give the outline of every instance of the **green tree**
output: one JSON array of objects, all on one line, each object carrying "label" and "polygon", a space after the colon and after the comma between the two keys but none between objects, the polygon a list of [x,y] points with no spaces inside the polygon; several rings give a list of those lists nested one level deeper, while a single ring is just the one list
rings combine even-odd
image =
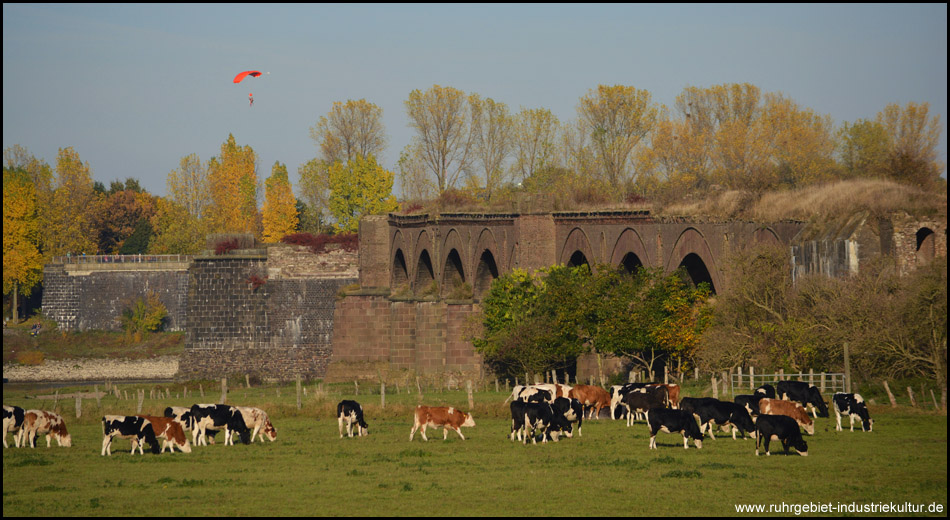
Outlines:
[{"label": "green tree", "polygon": [[329,208],[336,220],[335,228],[339,232],[357,232],[359,220],[362,216],[393,211],[399,206],[392,192],[394,175],[377,164],[373,156],[365,158],[358,157],[345,163],[339,162],[333,164],[329,170],[329,185],[330,191]]}]

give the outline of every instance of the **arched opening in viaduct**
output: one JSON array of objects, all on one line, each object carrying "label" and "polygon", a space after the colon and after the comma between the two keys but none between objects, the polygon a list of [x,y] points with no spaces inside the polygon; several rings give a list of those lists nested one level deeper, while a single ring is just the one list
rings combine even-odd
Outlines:
[{"label": "arched opening in viaduct", "polygon": [[701,283],[705,282],[709,284],[712,293],[716,294],[716,288],[710,273],[700,256],[694,253],[690,253],[683,258],[678,267],[684,267],[693,284],[698,286]]},{"label": "arched opening in viaduct", "polygon": [[633,253],[627,253],[620,262],[620,266],[627,272],[633,274],[639,269],[643,267],[643,263],[637,255]]},{"label": "arched opening in viaduct", "polygon": [[402,249],[397,249],[394,256],[391,287],[407,287],[409,283],[407,264]]},{"label": "arched opening in viaduct", "polygon": [[475,273],[474,284],[473,290],[475,299],[480,300],[487,294],[494,279],[498,277],[498,269],[493,255],[488,249],[482,252],[479,258]]},{"label": "arched opening in viaduct", "polygon": [[935,235],[933,230],[925,227],[917,231],[916,236],[917,247],[916,254],[918,264],[925,264],[931,262],[935,256]]},{"label": "arched opening in viaduct", "polygon": [[573,253],[570,257],[566,265],[569,267],[577,267],[583,265],[590,265],[586,256],[583,252],[578,250]]},{"label": "arched opening in viaduct", "polygon": [[443,298],[449,295],[457,288],[465,283],[465,278],[464,271],[460,255],[456,249],[452,249],[447,256],[443,269],[442,286],[441,294]]},{"label": "arched opening in viaduct", "polygon": [[427,250],[423,250],[420,254],[415,271],[415,278],[413,284],[414,293],[418,295],[427,291],[435,280],[434,272],[430,256]]}]

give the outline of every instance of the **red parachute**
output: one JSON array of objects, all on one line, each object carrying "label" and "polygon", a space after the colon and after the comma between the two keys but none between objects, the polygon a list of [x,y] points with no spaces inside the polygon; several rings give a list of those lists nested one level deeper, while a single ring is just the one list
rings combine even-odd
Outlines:
[{"label": "red parachute", "polygon": [[259,71],[245,71],[240,73],[234,78],[233,83],[239,83],[247,76],[257,77],[263,74]]}]

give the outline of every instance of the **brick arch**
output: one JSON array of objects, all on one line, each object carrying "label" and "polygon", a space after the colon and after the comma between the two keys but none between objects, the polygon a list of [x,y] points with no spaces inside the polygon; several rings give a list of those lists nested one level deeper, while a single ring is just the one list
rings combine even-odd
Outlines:
[{"label": "brick arch", "polygon": [[936,237],[935,232],[930,228],[925,226],[920,228],[916,233],[916,261],[917,265],[924,265],[933,261],[936,255],[935,241]]},{"label": "brick arch", "polygon": [[488,228],[484,228],[479,234],[473,253],[472,262],[469,264],[474,266],[474,273],[472,281],[474,296],[477,300],[486,294],[493,280],[499,276],[499,270],[498,266],[503,264],[504,257],[498,247],[493,232]]},{"label": "brick arch", "polygon": [[558,259],[558,263],[562,265],[567,265],[571,263],[572,259],[577,258],[576,253],[581,253],[589,265],[595,264],[598,259],[594,256],[588,236],[581,228],[575,227],[568,235]]},{"label": "brick arch", "polygon": [[394,288],[400,285],[409,285],[409,267],[408,258],[410,258],[409,251],[401,230],[397,230],[394,235],[390,255],[391,276],[390,287]]},{"label": "brick arch", "polygon": [[629,255],[634,255],[641,265],[646,266],[654,265],[654,261],[650,256],[641,236],[633,228],[626,228],[620,235],[614,245],[610,260],[610,264],[615,266],[622,265],[626,265],[629,260]]},{"label": "brick arch", "polygon": [[414,259],[412,271],[410,275],[412,279],[411,287],[413,292],[417,294],[426,289],[432,281],[437,279],[436,265],[432,255],[433,247],[431,236],[423,229],[416,238],[413,257]]},{"label": "brick arch", "polygon": [[700,231],[692,227],[687,227],[678,237],[664,266],[665,272],[672,272],[685,262],[688,270],[693,277],[692,266],[701,265],[708,274],[714,293],[721,290],[722,282],[716,262],[706,239]]},{"label": "brick arch", "polygon": [[781,244],[782,242],[774,230],[769,227],[763,227],[756,229],[753,233],[753,242],[757,244]]}]

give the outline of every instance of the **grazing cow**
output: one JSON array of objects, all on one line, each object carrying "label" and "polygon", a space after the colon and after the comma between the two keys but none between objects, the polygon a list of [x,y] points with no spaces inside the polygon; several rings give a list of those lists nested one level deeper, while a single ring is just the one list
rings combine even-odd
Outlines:
[{"label": "grazing cow", "polygon": [[634,419],[634,413],[644,413],[654,408],[667,408],[669,403],[667,389],[662,386],[647,387],[627,393],[622,402],[627,410],[627,427],[632,426]]},{"label": "grazing cow", "polygon": [[860,394],[854,394],[837,392],[833,395],[832,400],[837,422],[836,431],[842,431],[841,420],[841,416],[844,414],[848,415],[850,424],[851,431],[854,432],[853,423],[856,415],[861,422],[863,431],[867,432],[871,432],[873,427],[873,422],[870,418],[866,404]]},{"label": "grazing cow", "polygon": [[575,385],[569,392],[567,397],[576,399],[587,408],[590,407],[590,414],[587,418],[599,418],[600,412],[603,408],[610,406],[611,398],[609,393],[602,388],[596,386],[586,385]]},{"label": "grazing cow", "polygon": [[763,384],[755,389],[754,394],[761,394],[760,398],[764,397],[765,398],[775,399],[777,397],[775,389],[772,385],[768,384]]},{"label": "grazing cow", "polygon": [[536,439],[539,434],[542,438],[542,442],[546,444],[549,433],[553,441],[557,443],[559,432],[570,430],[570,424],[564,415],[557,413],[554,409],[551,404],[545,402],[539,403],[530,402],[523,405],[524,418],[523,423],[524,434],[521,441],[526,444],[528,438],[532,438],[532,443],[536,445]]},{"label": "grazing cow", "polygon": [[163,439],[160,453],[164,453],[166,447],[173,453],[176,446],[184,453],[191,453],[191,446],[184,433],[182,426],[173,418],[141,415],[135,416],[147,420],[151,425],[155,437]]},{"label": "grazing cow", "polygon": [[701,405],[707,403],[718,402],[718,399],[710,397],[700,397],[696,398],[690,397],[683,397],[681,400],[679,409],[686,411],[698,416],[697,408]]},{"label": "grazing cow", "polygon": [[700,403],[696,406],[695,411],[691,412],[699,416],[700,430],[703,434],[708,425],[711,438],[715,439],[713,432],[713,426],[733,425],[732,431],[733,441],[736,437],[736,430],[739,430],[743,437],[747,431],[754,436],[755,425],[747,410],[741,406],[734,403],[715,400]]},{"label": "grazing cow", "polygon": [[759,402],[765,395],[761,393],[757,393],[753,394],[742,394],[734,396],[734,403],[744,407],[752,417],[759,414]]},{"label": "grazing cow", "polygon": [[412,440],[415,432],[421,427],[421,434],[424,441],[427,441],[426,432],[427,427],[444,427],[443,441],[447,439],[449,429],[455,430],[462,440],[465,440],[464,436],[460,430],[461,427],[474,427],[475,423],[471,414],[462,412],[452,407],[430,407],[422,405],[418,405],[414,412],[414,424],[410,433],[410,443]]},{"label": "grazing cow", "polygon": [[802,405],[796,402],[776,399],[763,398],[759,402],[759,414],[784,415],[793,419],[810,435],[814,435],[814,423]]},{"label": "grazing cow", "polygon": [[558,397],[551,406],[557,414],[562,415],[570,425],[571,430],[565,433],[568,438],[572,438],[574,430],[573,424],[577,422],[577,432],[579,436],[583,436],[581,431],[583,420],[583,405],[577,399],[562,397]]},{"label": "grazing cow", "polygon": [[337,407],[337,412],[340,438],[343,437],[344,422],[346,425],[346,429],[348,437],[353,437],[353,424],[357,424],[357,432],[358,436],[368,436],[368,425],[364,419],[363,410],[361,406],[358,402],[351,400],[342,400]]},{"label": "grazing cow", "polygon": [[[171,418],[180,424],[184,432],[192,431],[192,422],[191,409],[187,407],[168,406],[164,411],[164,417]],[[215,441],[216,430],[209,430],[205,433],[209,436],[208,443],[213,445]]]},{"label": "grazing cow", "polygon": [[679,395],[680,389],[679,385],[675,384],[663,384],[657,383],[651,386],[664,387],[667,391],[668,395],[669,407],[675,409],[679,409]]},{"label": "grazing cow", "polygon": [[64,421],[61,416],[53,412],[38,410],[25,410],[21,434],[21,441],[28,439],[30,447],[35,447],[35,440],[38,435],[46,435],[47,447],[50,447],[52,438],[56,439],[58,445],[62,447],[71,447],[71,435],[67,432]]},{"label": "grazing cow", "polygon": [[824,401],[818,388],[805,382],[793,381],[780,381],[777,385],[777,396],[784,400],[796,401],[807,407],[808,405],[812,405],[812,414],[816,417],[829,417],[828,409]]},{"label": "grazing cow", "polygon": [[148,443],[151,448],[151,453],[159,454],[159,446],[151,422],[143,417],[111,415],[107,415],[102,417],[103,431],[102,456],[111,455],[111,443],[115,437],[132,439],[132,449],[130,453],[134,455],[136,448],[144,455],[143,444]]},{"label": "grazing cow", "polygon": [[206,445],[206,431],[224,429],[225,439],[225,445],[233,444],[232,430],[236,431],[240,436],[241,441],[245,444],[249,444],[250,431],[247,427],[242,414],[236,407],[220,404],[196,404],[191,406],[193,445]]},{"label": "grazing cow", "polygon": [[[623,385],[612,385],[610,392],[611,397],[610,408],[610,414],[612,419],[623,418],[626,412],[625,408],[621,406],[624,396],[631,391],[636,390],[656,383],[627,383]],[[621,411],[618,415],[616,411],[619,405]]]},{"label": "grazing cow", "polygon": [[251,432],[250,442],[254,442],[256,436],[263,442],[265,437],[272,442],[276,440],[276,430],[272,424],[266,412],[259,408],[237,406],[236,408],[241,412],[246,426]]},{"label": "grazing cow", "polygon": [[683,410],[659,408],[652,408],[647,413],[647,419],[651,434],[649,445],[651,449],[657,449],[655,439],[657,432],[662,431],[669,433],[681,433],[683,436],[684,448],[688,449],[688,439],[692,438],[697,449],[702,449],[703,435],[696,423],[692,413]]},{"label": "grazing cow", "polygon": [[784,415],[774,415],[763,413],[758,416],[756,423],[756,456],[759,456],[759,444],[763,442],[767,456],[770,455],[769,444],[772,439],[780,440],[784,449],[784,453],[788,455],[790,446],[795,448],[801,456],[807,456],[807,444],[802,437],[799,426],[794,419]]},{"label": "grazing cow", "polygon": [[6,440],[7,434],[13,434],[15,446],[20,448],[22,436],[21,434],[25,411],[21,408],[17,406],[13,406],[3,405],[3,444],[4,448],[9,447]]}]

